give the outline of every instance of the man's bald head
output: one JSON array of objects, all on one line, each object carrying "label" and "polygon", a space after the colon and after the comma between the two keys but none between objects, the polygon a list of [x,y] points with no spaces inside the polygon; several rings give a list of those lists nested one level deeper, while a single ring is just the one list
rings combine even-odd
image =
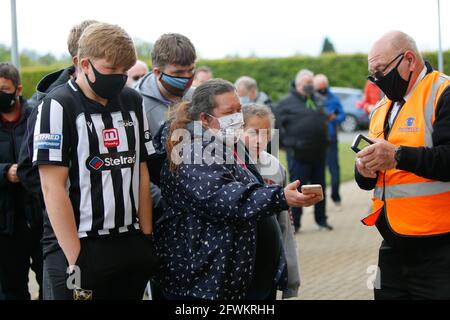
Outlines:
[{"label": "man's bald head", "polygon": [[393,59],[400,54],[408,51],[412,53],[419,64],[423,65],[423,59],[417,47],[415,40],[407,34],[401,31],[390,31],[385,34],[373,44],[368,56],[369,66],[369,72],[373,73],[377,67],[384,67]]},{"label": "man's bald head", "polygon": [[328,88],[329,84],[328,77],[323,74],[318,74],[314,76],[314,87],[316,91],[320,91],[324,90]]},{"label": "man's bald head", "polygon": [[373,44],[368,56],[368,69],[370,74],[379,80],[384,77],[396,68],[402,79],[409,82],[405,95],[408,94],[424,67],[424,62],[422,57],[413,38],[401,31],[390,31],[384,35]]},{"label": "man's bald head", "polygon": [[127,85],[131,87],[133,87],[136,82],[142,77],[146,74],[148,73],[148,67],[146,63],[140,60],[137,60],[134,66],[132,67],[128,70],[128,74]]}]

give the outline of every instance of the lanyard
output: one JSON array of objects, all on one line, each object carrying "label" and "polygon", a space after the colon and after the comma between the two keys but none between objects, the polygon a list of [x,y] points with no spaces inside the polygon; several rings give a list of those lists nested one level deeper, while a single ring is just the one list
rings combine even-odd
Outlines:
[{"label": "lanyard", "polygon": [[235,148],[234,149],[234,156],[238,164],[240,165],[247,170],[248,170],[247,166],[246,166],[245,162],[242,161],[239,157]]}]

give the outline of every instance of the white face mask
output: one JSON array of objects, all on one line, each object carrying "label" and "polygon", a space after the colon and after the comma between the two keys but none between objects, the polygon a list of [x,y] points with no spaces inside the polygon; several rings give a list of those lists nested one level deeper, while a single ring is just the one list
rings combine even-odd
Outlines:
[{"label": "white face mask", "polygon": [[218,120],[220,126],[219,137],[222,141],[231,142],[236,143],[242,133],[244,124],[243,116],[242,112],[238,112],[233,114],[225,116],[219,117],[215,117],[209,114],[212,117]]}]

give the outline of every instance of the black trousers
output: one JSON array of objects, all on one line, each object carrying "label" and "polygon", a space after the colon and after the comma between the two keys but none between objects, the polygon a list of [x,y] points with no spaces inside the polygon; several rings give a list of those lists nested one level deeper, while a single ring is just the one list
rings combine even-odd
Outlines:
[{"label": "black trousers", "polygon": [[[291,181],[300,180],[301,185],[308,184],[321,184],[324,194],[324,200],[318,203],[314,207],[315,222],[319,225],[327,224],[326,207],[326,199],[325,192],[326,188],[325,173],[325,158],[319,158],[313,162],[307,162],[299,161],[287,155],[288,166]],[[301,207],[299,208],[292,208],[293,219],[295,227],[301,227],[301,218],[303,211]]]},{"label": "black trousers", "polygon": [[68,264],[62,249],[47,254],[44,260],[44,300],[73,300],[76,295],[74,291],[74,285],[81,288],[83,293],[95,300],[111,299],[116,300],[139,300],[143,298],[144,291],[150,276],[149,266],[152,259],[149,240],[140,233],[122,235],[81,239],[81,251],[76,263],[79,268],[79,283],[76,282],[78,270],[68,276],[67,270]]},{"label": "black trousers", "polygon": [[327,166],[329,170],[331,178],[331,197],[334,202],[341,202],[341,199],[339,191],[340,185],[340,167],[339,163],[338,140],[332,140],[329,145],[327,151],[327,159],[326,157]]},{"label": "black trousers", "polygon": [[42,299],[42,267],[43,269],[42,248],[40,242],[42,235],[42,228],[30,228],[25,221],[16,221],[14,231],[12,235],[0,235],[0,300],[30,300],[28,285],[29,278],[28,278],[30,267],[35,272],[37,281],[40,289],[39,295]]},{"label": "black trousers", "polygon": [[383,241],[379,251],[379,265],[380,288],[374,290],[375,300],[409,300],[430,299],[437,300],[443,299],[447,300],[450,299],[450,243],[438,243],[420,244],[412,246],[391,246],[385,241]]}]

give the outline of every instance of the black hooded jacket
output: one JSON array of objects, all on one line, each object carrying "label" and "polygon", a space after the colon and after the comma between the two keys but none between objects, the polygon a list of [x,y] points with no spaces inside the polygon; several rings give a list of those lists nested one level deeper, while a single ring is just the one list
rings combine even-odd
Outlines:
[{"label": "black hooded jacket", "polygon": [[75,66],[71,66],[47,75],[37,84],[36,92],[28,102],[29,105],[32,109],[31,114],[29,116],[24,139],[20,149],[18,164],[17,174],[26,190],[32,193],[43,201],[43,200],[38,169],[32,167],[33,138],[34,128],[36,120],[38,107],[37,107],[46,95],[55,88],[67,82],[75,72]]}]

